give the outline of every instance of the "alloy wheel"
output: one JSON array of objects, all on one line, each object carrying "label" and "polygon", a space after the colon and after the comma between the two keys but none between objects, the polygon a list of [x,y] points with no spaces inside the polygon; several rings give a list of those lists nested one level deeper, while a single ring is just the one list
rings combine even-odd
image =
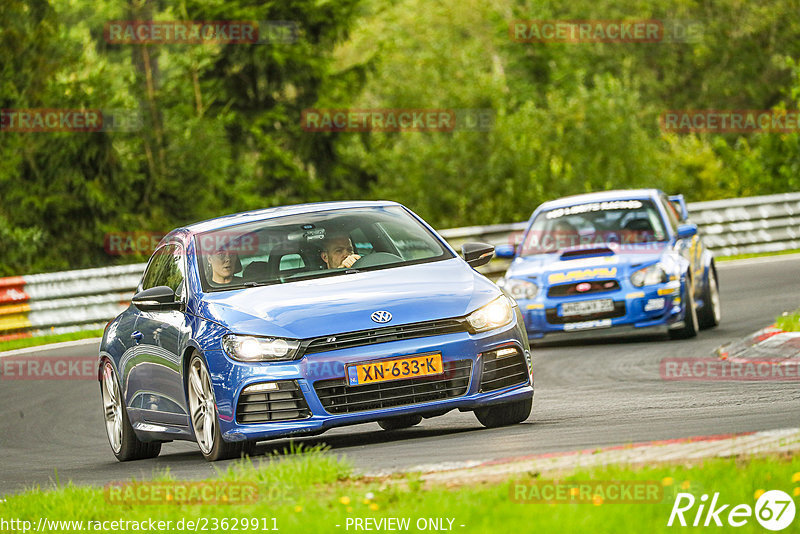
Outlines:
[{"label": "alloy wheel", "polygon": [[112,365],[106,361],[103,369],[102,392],[106,430],[110,445],[115,453],[119,453],[122,446],[123,423],[122,416],[123,418],[120,392]]},{"label": "alloy wheel", "polygon": [[217,420],[215,402],[209,375],[203,360],[199,357],[195,357],[191,362],[189,369],[189,381],[188,388],[191,419],[198,445],[204,454],[209,454],[213,450]]}]

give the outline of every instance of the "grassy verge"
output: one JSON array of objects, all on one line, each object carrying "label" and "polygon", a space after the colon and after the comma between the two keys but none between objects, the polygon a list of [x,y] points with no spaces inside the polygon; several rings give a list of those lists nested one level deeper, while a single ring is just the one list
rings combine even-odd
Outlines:
[{"label": "grassy verge", "polygon": [[0,341],[0,352],[35,346],[68,341],[91,338],[102,337],[103,333],[102,329],[90,330],[33,337],[16,339],[4,341]]},{"label": "grassy verge", "polygon": [[776,318],[776,326],[781,329],[788,332],[796,332],[800,331],[800,309],[799,309],[791,313],[786,313]]},{"label": "grassy verge", "polygon": [[791,254],[796,254],[800,253],[800,249],[789,249],[789,250],[773,252],[754,253],[715,257],[714,259],[719,262],[754,258],[763,257],[784,255]]},{"label": "grassy verge", "polygon": [[[677,490],[692,493],[699,500],[702,494],[720,492],[719,503],[754,505],[761,492],[774,489],[794,494],[796,502],[800,493],[800,457],[768,456],[749,459],[712,459],[699,464],[662,465],[636,469],[616,466],[575,472],[560,479],[579,481],[656,481],[664,490],[663,498],[654,504],[635,503],[543,504],[514,502],[511,498],[513,481],[427,486],[417,474],[377,479],[368,479],[354,475],[350,465],[316,448],[285,455],[280,462],[271,457],[240,461],[216,476],[215,481],[256,483],[261,499],[249,504],[159,505],[114,504],[107,501],[103,489],[71,486],[47,491],[35,489],[23,494],[9,497],[0,506],[0,520],[19,519],[31,521],[35,527],[41,516],[51,520],[84,520],[84,532],[88,521],[149,520],[172,521],[158,530],[175,533],[179,521],[197,521],[206,522],[210,531],[232,530],[233,520],[229,520],[227,528],[222,526],[222,518],[266,519],[257,529],[277,527],[283,533],[319,533],[356,531],[347,518],[410,518],[410,532],[418,531],[417,520],[444,517],[443,525],[457,532],[474,533],[516,532],[668,532],[677,528],[666,526]],[[752,516],[739,532],[764,532]],[[529,481],[546,479],[538,473],[518,473],[514,479]],[[697,509],[696,505],[687,516],[691,523]],[[171,480],[167,473],[157,478],[165,482]],[[788,531],[800,523],[800,514]]]}]

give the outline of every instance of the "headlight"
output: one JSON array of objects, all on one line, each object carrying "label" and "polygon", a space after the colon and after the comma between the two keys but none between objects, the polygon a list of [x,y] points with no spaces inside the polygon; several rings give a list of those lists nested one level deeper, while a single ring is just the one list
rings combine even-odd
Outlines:
[{"label": "headlight", "polygon": [[233,358],[240,361],[250,362],[284,360],[290,360],[295,357],[299,348],[299,341],[279,338],[263,338],[250,336],[226,335],[222,340],[222,344],[226,353]]},{"label": "headlight", "polygon": [[657,263],[646,267],[645,267],[634,272],[630,277],[631,282],[634,286],[639,287],[668,282],[668,277],[661,264]]},{"label": "headlight", "polygon": [[512,304],[507,297],[503,295],[468,315],[467,320],[474,332],[481,332],[498,328],[507,325],[512,321],[513,315],[513,309]]},{"label": "headlight", "polygon": [[511,294],[513,298],[517,300],[522,299],[534,299],[538,293],[539,288],[536,284],[525,280],[511,278],[509,279],[500,279],[497,284]]}]

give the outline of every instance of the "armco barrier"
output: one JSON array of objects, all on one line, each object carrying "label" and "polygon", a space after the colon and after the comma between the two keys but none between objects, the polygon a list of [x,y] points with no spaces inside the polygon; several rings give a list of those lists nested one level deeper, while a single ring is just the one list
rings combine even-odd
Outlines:
[{"label": "armco barrier", "polygon": [[[0,340],[79,330],[100,328],[126,307],[146,264],[140,264],[0,278]],[[730,255],[800,249],[800,192],[776,195],[711,201],[689,204],[690,220],[697,223],[708,247],[718,255]],[[457,250],[467,241],[481,241],[496,244],[517,244],[527,223],[517,223],[467,227],[441,230],[440,234]],[[507,267],[509,261],[496,259],[479,270],[491,278],[499,277]]]},{"label": "armco barrier", "polygon": [[0,340],[54,333],[61,333],[78,330],[102,328],[107,321],[115,316],[126,307],[144,269],[144,264],[130,265],[0,278]]}]

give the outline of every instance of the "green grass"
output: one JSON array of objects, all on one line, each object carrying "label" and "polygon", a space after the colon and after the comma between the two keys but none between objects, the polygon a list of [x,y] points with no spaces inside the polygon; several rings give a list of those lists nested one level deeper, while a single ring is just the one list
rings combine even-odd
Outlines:
[{"label": "green grass", "polygon": [[[748,459],[712,459],[696,465],[685,464],[654,466],[635,469],[619,466],[577,471],[561,479],[578,481],[595,480],[655,480],[664,486],[666,498],[656,504],[542,504],[513,502],[510,498],[511,480],[475,483],[428,486],[421,482],[419,475],[400,475],[388,478],[369,479],[355,475],[351,465],[320,449],[296,450],[278,460],[276,456],[237,461],[232,467],[218,473],[214,480],[255,482],[263,498],[252,504],[180,505],[123,505],[106,502],[102,488],[77,487],[69,484],[62,488],[43,491],[34,489],[0,503],[0,519],[24,519],[36,523],[41,516],[53,520],[171,520],[173,527],[160,530],[171,533],[179,520],[208,520],[210,529],[215,518],[267,518],[269,528],[274,517],[280,533],[307,533],[346,532],[346,518],[411,518],[411,532],[416,532],[415,522],[420,518],[452,518],[454,532],[477,533],[511,532],[668,532],[683,528],[666,526],[677,488],[694,494],[697,499],[704,493],[720,492],[720,503],[754,505],[758,490],[778,489],[800,496],[800,464],[800,457],[771,456]],[[741,532],[764,532],[753,517],[746,526],[735,530]],[[520,472],[515,480],[535,480],[540,474]],[[163,481],[171,480],[169,473],[160,473],[157,478]],[[696,504],[687,518],[693,520]],[[800,515],[793,525],[800,523]]]},{"label": "green grass", "polygon": [[789,249],[787,250],[774,252],[752,253],[735,255],[714,257],[715,261],[721,262],[722,261],[729,261],[762,257],[775,256],[800,253],[800,249]]},{"label": "green grass", "polygon": [[103,333],[102,329],[96,330],[89,330],[60,334],[56,334],[34,337],[17,339],[0,342],[0,352],[41,345],[89,338],[102,337]]},{"label": "green grass", "polygon": [[782,315],[776,318],[776,326],[781,329],[788,332],[800,332],[800,309],[795,311],[790,313],[786,312]]}]

